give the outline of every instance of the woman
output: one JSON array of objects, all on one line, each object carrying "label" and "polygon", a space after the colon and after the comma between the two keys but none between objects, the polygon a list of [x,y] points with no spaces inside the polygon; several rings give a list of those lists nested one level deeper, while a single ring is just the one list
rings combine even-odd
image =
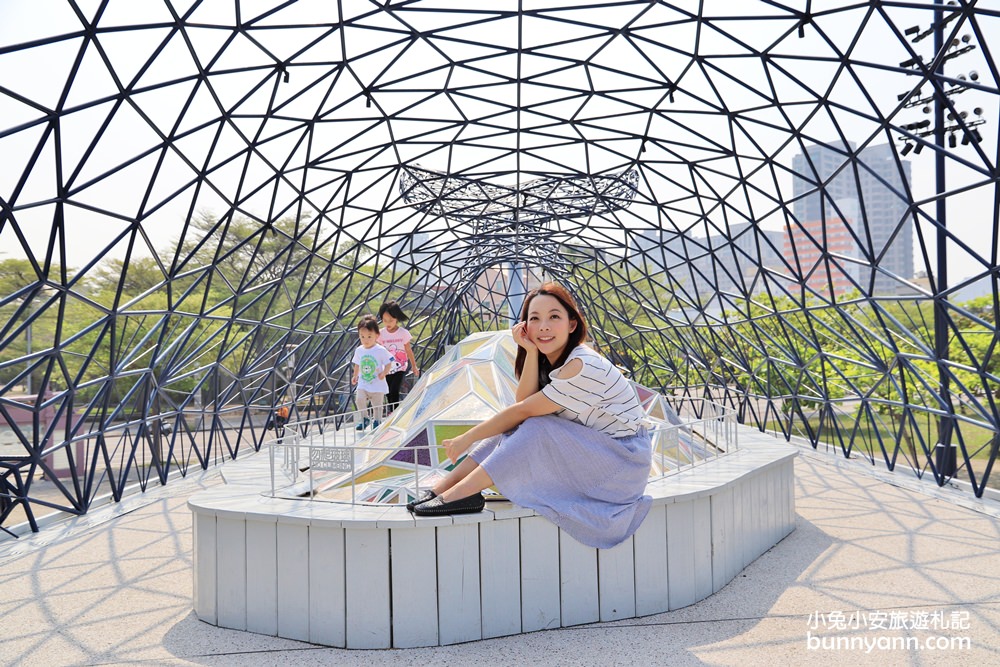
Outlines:
[{"label": "woman", "polygon": [[612,364],[586,345],[587,324],[568,291],[556,283],[547,283],[529,293],[519,321],[511,330],[519,347],[514,370],[517,378],[516,403],[457,437],[442,441],[450,460],[456,461],[475,443],[480,442],[470,454],[420,499],[407,506],[418,516],[482,511],[485,503],[481,491],[493,485],[514,503],[537,511],[585,545],[608,549],[633,535],[650,508],[651,498],[643,495],[649,473],[651,450],[649,437],[643,425],[644,415],[633,388]]}]

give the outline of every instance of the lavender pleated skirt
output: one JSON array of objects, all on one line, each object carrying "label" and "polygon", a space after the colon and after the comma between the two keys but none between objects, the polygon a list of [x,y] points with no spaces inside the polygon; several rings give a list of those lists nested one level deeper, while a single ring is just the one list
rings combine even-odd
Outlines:
[{"label": "lavender pleated skirt", "polygon": [[615,438],[572,421],[552,415],[528,418],[513,431],[486,439],[477,444],[470,455],[490,476],[501,493],[516,504],[534,510],[554,523],[584,545],[600,548],[610,548],[624,541],[636,531],[651,507],[651,498],[644,494],[649,475],[651,456],[650,438],[644,430],[631,437]]}]

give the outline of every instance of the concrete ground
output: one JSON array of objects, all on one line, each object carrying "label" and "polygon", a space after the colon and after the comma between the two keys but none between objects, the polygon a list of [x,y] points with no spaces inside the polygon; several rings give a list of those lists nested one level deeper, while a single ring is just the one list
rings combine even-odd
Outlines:
[{"label": "concrete ground", "polygon": [[1000,665],[1000,503],[950,499],[948,494],[907,482],[902,487],[888,484],[885,476],[856,464],[805,451],[796,462],[797,529],[751,565],[719,593],[690,607],[642,619],[540,632],[438,648],[354,652],[214,627],[197,620],[192,610],[192,534],[186,498],[201,488],[222,482],[218,472],[180,481],[114,508],[103,509],[10,544],[0,544],[0,665],[50,666],[73,665],[727,665]]}]

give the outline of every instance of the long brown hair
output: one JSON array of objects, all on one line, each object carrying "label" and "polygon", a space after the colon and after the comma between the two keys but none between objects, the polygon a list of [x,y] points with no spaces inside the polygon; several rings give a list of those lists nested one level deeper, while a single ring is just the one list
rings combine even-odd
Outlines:
[{"label": "long brown hair", "polygon": [[[520,317],[520,322],[526,322],[532,300],[538,295],[548,295],[556,298],[565,309],[571,321],[576,321],[577,325],[570,334],[565,348],[560,355],[555,364],[551,364],[545,355],[539,353],[539,387],[549,384],[549,372],[563,365],[573,349],[587,340],[588,329],[585,318],[572,296],[566,288],[556,282],[546,282],[539,287],[530,291],[526,297]],[[515,377],[520,379],[527,353],[525,349],[518,346],[515,362]]]}]

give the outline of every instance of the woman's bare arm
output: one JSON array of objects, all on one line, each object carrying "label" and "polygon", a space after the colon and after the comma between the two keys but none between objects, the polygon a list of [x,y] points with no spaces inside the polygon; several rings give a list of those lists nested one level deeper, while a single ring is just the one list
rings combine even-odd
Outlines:
[{"label": "woman's bare arm", "polygon": [[529,350],[526,355],[524,364],[515,394],[516,401],[520,402],[539,392],[540,388],[539,383],[538,356],[537,350]]},{"label": "woman's bare arm", "polygon": [[539,365],[538,357],[539,353],[537,348],[528,336],[525,322],[518,322],[512,329],[512,334],[516,343],[525,350],[526,354],[524,363],[515,393],[515,400],[519,402],[526,399],[540,390],[539,381]]}]

